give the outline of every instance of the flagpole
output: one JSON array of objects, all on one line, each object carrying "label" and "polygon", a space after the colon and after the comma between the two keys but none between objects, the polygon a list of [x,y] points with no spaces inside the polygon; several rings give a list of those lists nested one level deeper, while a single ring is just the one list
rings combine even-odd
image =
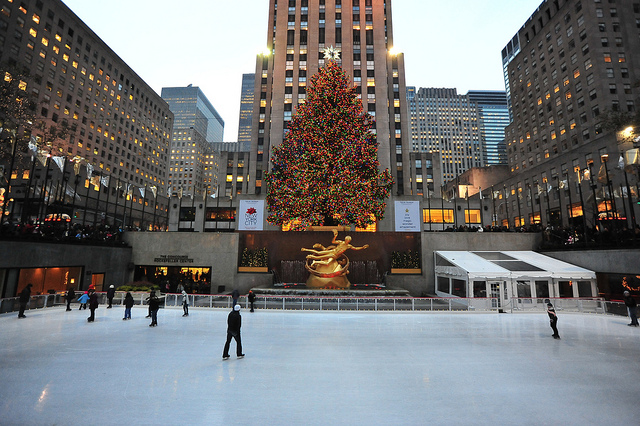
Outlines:
[{"label": "flagpole", "polygon": [[432,231],[432,218],[431,205],[430,201],[431,197],[430,190],[428,184],[427,185],[427,198],[428,202],[429,218],[429,231]]},{"label": "flagpole", "polygon": [[[505,196],[505,204],[507,223],[507,229],[509,228],[510,222],[509,220],[510,216],[509,212],[508,191],[505,184],[504,186],[503,184],[503,189]],[[515,225],[515,220],[514,222],[514,227]]]},{"label": "flagpole", "polygon": [[484,226],[483,207],[483,200],[482,189],[483,188],[479,187],[479,194],[480,214],[480,227],[483,228]]},{"label": "flagpole", "polygon": [[41,213],[43,209],[42,204],[45,204],[45,211],[44,216],[46,216],[46,211],[45,196],[46,186],[48,182],[48,176],[50,168],[50,163],[51,155],[50,152],[47,156],[45,174],[45,176],[41,190],[42,202],[38,204],[38,209],[37,222],[41,222]]},{"label": "flagpole", "polygon": [[202,230],[203,234],[205,231],[206,216],[207,208],[208,189],[205,185],[204,202],[203,221]]},{"label": "flagpole", "polygon": [[593,174],[592,172],[593,162],[588,163],[589,172],[590,186],[592,190],[594,205],[594,213],[593,211],[594,219],[594,226],[597,230],[598,221],[599,217],[598,203],[597,202],[596,189],[597,185],[593,183]]},{"label": "flagpole", "polygon": [[[517,192],[516,200],[518,209],[518,213],[519,219],[518,217],[519,224],[517,225],[521,226],[525,226],[526,222],[522,216],[520,201],[521,192],[520,191],[520,187],[518,187]],[[515,220],[514,223],[514,228],[516,228],[515,224]]]},{"label": "flagpole", "polygon": [[86,189],[85,204],[84,206],[83,219],[82,225],[84,229],[86,218],[88,205],[89,197],[90,199],[91,182],[89,174],[87,172],[87,176],[85,181],[86,183],[86,180],[89,180],[89,185]]},{"label": "flagpole", "polygon": [[152,231],[155,231],[156,223],[156,218],[157,200],[157,188],[155,192],[155,194],[153,190],[152,193],[154,193],[154,203],[153,216],[153,220]]},{"label": "flagpole", "polygon": [[635,240],[636,236],[635,229],[637,223],[632,199],[632,195],[628,179],[627,172],[623,166],[623,170],[625,181],[625,186],[626,184],[628,202],[631,215],[631,219],[632,227],[631,227],[633,235]]},{"label": "flagpole", "polygon": [[528,184],[527,185],[528,196],[531,203],[531,215],[530,220],[529,222],[531,226],[535,225],[535,217],[534,202],[534,198],[531,190],[531,186],[532,185]]},{"label": "flagpole", "polygon": [[557,176],[556,174],[555,178],[557,182],[557,186],[556,188],[558,193],[559,211],[560,223],[560,227],[564,226],[563,225],[562,203],[562,194],[560,190],[560,182],[558,174]]},{"label": "flagpole", "polygon": [[[111,178],[110,174],[107,178],[107,196],[105,210],[105,225],[108,224],[109,205],[111,189],[110,191]],[[114,222],[115,224],[115,220],[114,218]]]},{"label": "flagpole", "polygon": [[134,187],[132,183],[131,185],[130,198],[131,198],[130,202],[129,213],[129,228],[132,228],[133,224],[133,202],[135,186]]},{"label": "flagpole", "polygon": [[[623,209],[625,216],[626,219],[629,216],[628,215],[625,200],[624,201],[623,187],[621,183],[619,186],[619,189],[620,187],[622,201]],[[626,223],[626,220],[625,218],[625,220]]]},{"label": "flagpole", "polygon": [[470,204],[468,190],[469,185],[467,185],[466,188],[466,193],[467,209],[467,213],[465,219],[469,221],[468,222],[469,228],[471,225],[471,221]]},{"label": "flagpole", "polygon": [[141,223],[141,227],[140,227],[143,231],[145,230],[144,225],[144,218],[146,199],[146,194],[147,184],[145,183],[143,199],[142,198],[142,202],[143,208],[142,206]]},{"label": "flagpole", "polygon": [[493,211],[492,220],[491,219],[492,226],[496,226],[497,224],[497,215],[496,211],[495,198],[494,187],[492,184],[491,189],[491,195]]},{"label": "flagpole", "polygon": [[7,187],[5,193],[5,201],[2,206],[2,210],[0,218],[0,224],[4,222],[4,218],[6,210],[6,207],[10,199],[11,185],[13,168],[14,166],[16,153],[17,139],[16,141],[17,135],[16,137],[17,128],[9,131],[11,135],[12,145],[10,166],[9,166],[7,182]]},{"label": "flagpole", "polygon": [[442,230],[446,229],[445,228],[445,223],[444,204],[444,190],[442,186],[441,187],[441,209],[442,223],[443,225]]},{"label": "flagpole", "polygon": [[569,203],[569,226],[573,226],[573,217],[572,198],[570,186],[570,177],[568,171],[564,174],[567,178],[566,188],[568,193]]},{"label": "flagpole", "polygon": [[193,215],[192,218],[191,225],[190,225],[194,232],[195,232],[195,212],[195,185],[194,185],[191,196],[192,198],[191,214]]},{"label": "flagpole", "polygon": [[127,199],[129,191],[130,185],[132,184],[127,183],[125,188],[127,188],[123,192],[124,197],[125,199],[123,207],[123,225],[122,223],[123,230],[126,230],[127,224],[126,225],[127,215]]},{"label": "flagpole", "polygon": [[586,214],[583,197],[582,186],[581,182],[583,177],[582,170],[578,167],[577,174],[578,172],[578,189],[582,212],[583,227],[584,239],[585,247],[588,242],[587,235],[587,229]]},{"label": "flagpole", "polygon": [[116,188],[116,192],[115,197],[116,195],[116,201],[114,209],[114,224],[117,229],[119,229],[118,224],[117,226],[118,214],[118,207],[120,195],[119,197],[120,184],[120,180],[118,176],[118,178]]},{"label": "flagpole", "polygon": [[37,158],[37,151],[35,156],[33,157],[27,188],[25,196],[25,199],[23,203],[21,222],[24,224],[28,217],[28,208],[30,204],[30,196],[33,180],[33,176],[35,172],[35,166]]},{"label": "flagpole", "polygon": [[[100,171],[98,174],[98,192],[95,210],[94,211],[94,219],[93,226],[95,229],[96,225],[99,208],[99,206],[101,195],[101,184],[102,174]],[[90,182],[90,185],[93,186],[93,182]]]},{"label": "flagpole", "polygon": [[75,216],[74,214],[75,206],[75,202],[77,194],[77,188],[80,180],[80,176],[78,173],[76,176],[75,174],[74,186],[74,190],[72,203],[71,210],[71,218],[73,222],[73,220]]}]

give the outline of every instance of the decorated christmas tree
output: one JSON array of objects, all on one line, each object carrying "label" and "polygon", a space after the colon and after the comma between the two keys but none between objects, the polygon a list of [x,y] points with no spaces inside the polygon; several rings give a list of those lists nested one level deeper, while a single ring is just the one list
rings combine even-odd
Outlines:
[{"label": "decorated christmas tree", "polygon": [[306,101],[299,105],[288,126],[288,132],[283,143],[273,149],[271,170],[264,176],[267,186],[268,222],[277,225],[290,224],[293,230],[302,230],[311,225],[355,225],[363,227],[383,218],[387,198],[394,182],[388,170],[380,171],[377,156],[377,144],[375,136],[371,131],[374,118],[364,111],[355,86],[351,84],[348,76],[335,61],[337,54],[333,49],[327,49],[324,54],[328,64],[311,78]]}]

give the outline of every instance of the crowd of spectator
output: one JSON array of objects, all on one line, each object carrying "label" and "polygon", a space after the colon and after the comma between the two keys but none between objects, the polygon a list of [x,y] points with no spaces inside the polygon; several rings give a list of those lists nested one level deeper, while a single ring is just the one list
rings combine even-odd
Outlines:
[{"label": "crowd of spectator", "polygon": [[91,225],[73,224],[66,222],[58,222],[54,221],[37,224],[31,221],[25,224],[19,223],[11,223],[5,222],[0,229],[0,238],[7,239],[20,239],[32,241],[70,243],[84,243],[114,245],[124,245],[122,238],[124,230],[108,225],[99,225],[95,226]]}]

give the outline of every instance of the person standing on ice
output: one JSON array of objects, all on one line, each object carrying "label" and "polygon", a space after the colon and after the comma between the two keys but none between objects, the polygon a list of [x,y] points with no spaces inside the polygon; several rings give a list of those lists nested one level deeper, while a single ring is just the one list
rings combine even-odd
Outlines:
[{"label": "person standing on ice", "polygon": [[32,284],[30,282],[21,292],[19,298],[19,307],[20,305],[19,311],[18,318],[27,318],[24,314],[24,312],[29,301],[30,301],[31,291]]},{"label": "person standing on ice", "polygon": [[95,318],[95,311],[98,307],[99,303],[98,300],[98,296],[95,290],[90,290],[89,303],[89,308],[91,313],[89,319],[88,317],[88,322],[94,322]]},{"label": "person standing on ice", "polygon": [[183,316],[187,316],[189,315],[188,310],[188,295],[185,290],[182,290],[183,302]]},{"label": "person standing on ice", "polygon": [[110,286],[107,292],[108,305],[107,308],[112,308],[112,304],[114,296],[115,296],[115,289],[114,285],[110,285]]},{"label": "person standing on ice", "polygon": [[557,315],[553,306],[550,302],[548,303],[547,304],[547,313],[550,319],[550,325],[554,333],[552,336],[555,339],[560,339],[560,338],[557,327],[557,322],[558,320]]},{"label": "person standing on ice", "polygon": [[149,301],[149,307],[151,315],[151,319],[152,321],[150,325],[148,326],[153,327],[158,326],[157,321],[157,315],[160,305],[160,299],[156,296],[154,291]]},{"label": "person standing on ice", "polygon": [[85,311],[87,307],[87,303],[89,300],[89,296],[87,291],[85,291],[78,299],[79,305],[80,303],[79,310],[85,309]]},{"label": "person standing on ice", "polygon": [[627,307],[629,315],[631,322],[628,326],[639,326],[637,315],[637,304],[633,296],[631,296],[629,291],[624,291],[624,302]]},{"label": "person standing on ice", "polygon": [[235,288],[232,292],[232,296],[233,302],[232,300],[232,305],[234,308],[236,304],[237,306],[238,300],[240,295],[238,290],[236,289]]},{"label": "person standing on ice", "polygon": [[123,320],[131,319],[131,310],[134,304],[134,300],[130,292],[127,292],[124,301],[125,308],[125,312]]},{"label": "person standing on ice", "polygon": [[238,358],[242,358],[245,356],[242,352],[241,335],[240,333],[241,325],[240,305],[236,304],[233,310],[229,313],[227,322],[228,324],[227,337],[223,352],[223,360],[227,360],[230,358],[229,354],[229,350],[231,339],[235,339],[236,343],[236,353]]},{"label": "person standing on ice", "polygon": [[65,296],[67,302],[67,306],[66,311],[71,311],[71,307],[70,306],[71,302],[75,299],[75,292],[73,288],[74,287],[69,287],[69,288]]},{"label": "person standing on ice", "polygon": [[256,297],[255,293],[252,293],[254,292],[250,290],[247,297],[250,304],[250,312],[254,312],[254,305]]}]

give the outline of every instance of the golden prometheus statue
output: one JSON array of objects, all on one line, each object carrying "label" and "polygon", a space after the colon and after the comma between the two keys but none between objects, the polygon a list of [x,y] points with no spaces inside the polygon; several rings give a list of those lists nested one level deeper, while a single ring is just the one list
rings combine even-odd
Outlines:
[{"label": "golden prometheus statue", "polygon": [[305,267],[311,273],[305,285],[310,288],[346,289],[350,287],[350,283],[346,276],[348,273],[349,259],[344,253],[349,249],[356,250],[360,250],[368,248],[366,244],[361,247],[356,247],[350,244],[351,236],[346,236],[344,241],[337,239],[338,234],[338,230],[333,230],[333,235],[332,245],[325,247],[318,243],[313,245],[313,249],[302,248],[301,251],[313,253],[307,255]]}]

